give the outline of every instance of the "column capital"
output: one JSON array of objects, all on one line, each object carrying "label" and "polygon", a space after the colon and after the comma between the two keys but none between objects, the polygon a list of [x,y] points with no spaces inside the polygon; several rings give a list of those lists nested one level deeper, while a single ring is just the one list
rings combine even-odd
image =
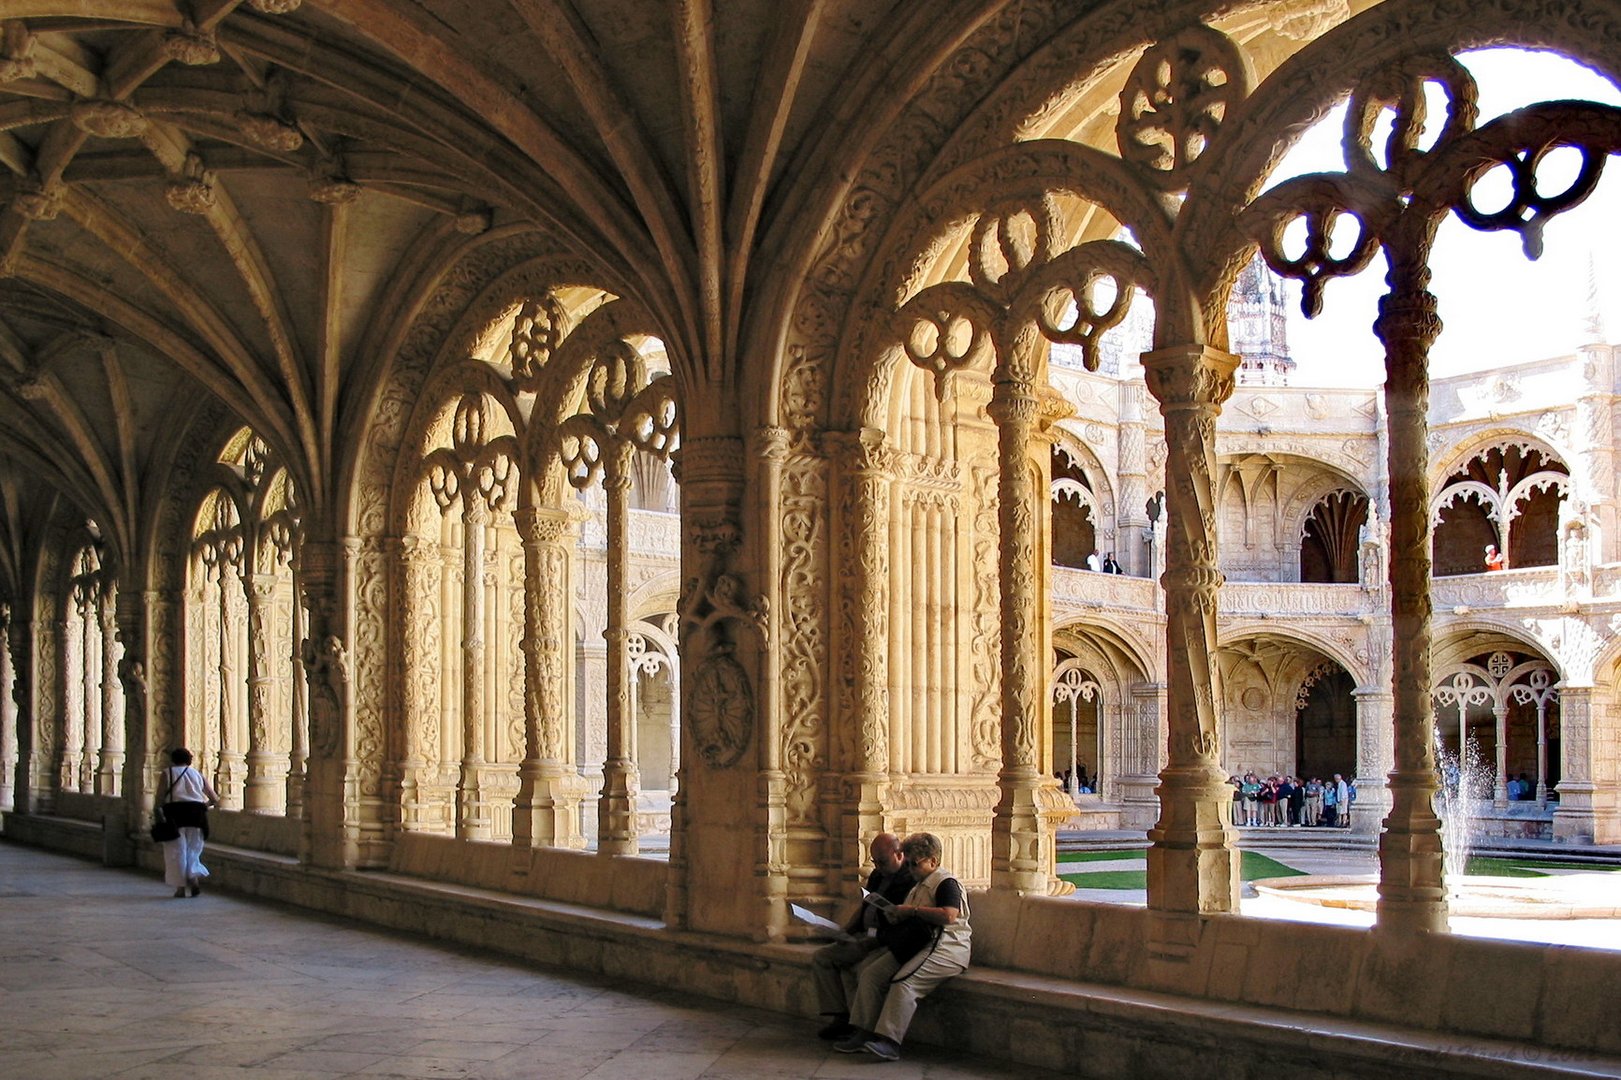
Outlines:
[{"label": "column capital", "polygon": [[1147,388],[1160,404],[1161,410],[1194,407],[1218,407],[1230,398],[1236,386],[1235,375],[1241,361],[1239,356],[1205,345],[1189,344],[1158,349],[1141,355]]},{"label": "column capital", "polygon": [[888,474],[895,466],[896,451],[886,444],[886,436],[883,429],[865,427],[847,431],[828,431],[821,434],[823,450],[844,472],[851,474]]},{"label": "column capital", "polygon": [[555,544],[564,540],[573,526],[573,519],[567,510],[531,506],[521,508],[514,512],[514,523],[524,544]]}]

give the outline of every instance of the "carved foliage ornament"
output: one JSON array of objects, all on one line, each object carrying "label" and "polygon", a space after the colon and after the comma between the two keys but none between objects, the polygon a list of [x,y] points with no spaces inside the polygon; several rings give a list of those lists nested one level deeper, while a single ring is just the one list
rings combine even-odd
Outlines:
[{"label": "carved foliage ornament", "polygon": [[524,301],[514,321],[506,357],[512,369],[512,381],[516,390],[533,392],[538,389],[541,373],[569,331],[567,313],[554,295],[549,292],[542,296]]},{"label": "carved foliage ornament", "polygon": [[1166,191],[1186,190],[1191,171],[1209,149],[1229,111],[1248,94],[1248,81],[1243,59],[1236,45],[1222,33],[1200,23],[1148,47],[1122,88],[1116,134],[1122,158],[1143,168],[1155,184]]}]

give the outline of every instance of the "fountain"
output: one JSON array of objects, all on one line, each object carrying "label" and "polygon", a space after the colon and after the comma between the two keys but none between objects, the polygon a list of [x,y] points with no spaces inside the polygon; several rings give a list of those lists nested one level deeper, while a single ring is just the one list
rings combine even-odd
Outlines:
[{"label": "fountain", "polygon": [[[1434,802],[1441,825],[1449,915],[1462,918],[1560,920],[1621,918],[1621,890],[1616,889],[1617,877],[1605,872],[1522,878],[1467,874],[1469,858],[1481,835],[1476,809],[1490,806],[1495,778],[1473,740],[1465,740],[1461,762],[1456,755],[1438,745],[1436,750],[1442,781]],[[1327,876],[1313,875],[1253,882],[1258,894],[1334,909],[1371,913],[1377,911],[1376,879],[1368,875]]]}]

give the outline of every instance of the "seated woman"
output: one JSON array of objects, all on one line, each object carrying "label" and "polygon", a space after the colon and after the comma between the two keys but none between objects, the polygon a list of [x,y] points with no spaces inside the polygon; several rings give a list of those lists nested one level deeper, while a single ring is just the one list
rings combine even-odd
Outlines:
[{"label": "seated woman", "polygon": [[869,1052],[884,1060],[898,1060],[904,1036],[919,1002],[938,985],[965,970],[970,958],[970,926],[966,892],[957,879],[940,865],[944,849],[938,837],[928,833],[914,833],[902,841],[901,849],[916,884],[904,903],[885,910],[888,925],[880,929],[881,948],[860,966],[849,1019],[855,1033],[835,1047],[845,1053]]}]

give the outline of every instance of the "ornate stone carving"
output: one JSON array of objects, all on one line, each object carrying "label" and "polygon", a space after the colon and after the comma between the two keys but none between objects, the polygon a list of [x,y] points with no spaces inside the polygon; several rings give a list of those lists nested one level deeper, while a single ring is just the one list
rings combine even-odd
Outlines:
[{"label": "ornate stone carving", "polygon": [[264,148],[284,153],[293,153],[303,146],[304,136],[295,124],[267,114],[244,110],[237,113],[235,118],[241,132],[251,141]]},{"label": "ornate stone carving", "polygon": [[163,40],[163,52],[169,59],[190,66],[210,65],[219,61],[220,53],[216,33],[212,28],[200,29],[188,22],[181,30],[166,33]]},{"label": "ornate stone carving", "polygon": [[1143,167],[1149,177],[1169,191],[1186,188],[1190,171],[1215,139],[1228,113],[1249,93],[1246,66],[1237,46],[1226,36],[1207,26],[1198,23],[1148,47],[1128,78],[1120,96],[1120,110],[1116,131],[1122,157]]},{"label": "ornate stone carving", "polygon": [[86,134],[106,138],[132,138],[144,133],[148,126],[147,118],[131,105],[125,102],[102,99],[76,100],[71,109],[70,115],[74,124]]},{"label": "ornate stone carving", "polygon": [[754,704],[751,686],[746,671],[727,654],[718,653],[705,658],[691,674],[691,689],[687,699],[686,715],[690,718],[694,748],[712,768],[726,768],[736,763],[752,742]]}]

